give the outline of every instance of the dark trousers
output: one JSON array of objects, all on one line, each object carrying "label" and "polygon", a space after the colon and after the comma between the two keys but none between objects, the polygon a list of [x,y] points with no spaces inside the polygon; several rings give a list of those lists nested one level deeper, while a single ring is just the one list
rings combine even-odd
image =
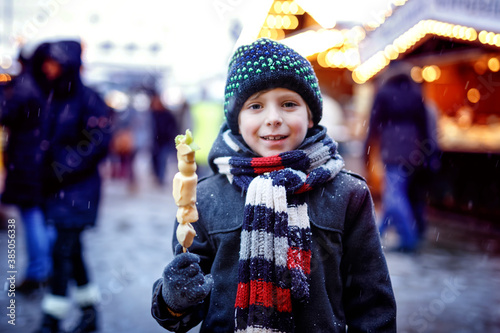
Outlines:
[{"label": "dark trousers", "polygon": [[57,229],[57,237],[54,245],[52,259],[53,257],[53,276],[51,282],[51,292],[53,295],[66,296],[69,282],[71,279],[75,281],[77,286],[81,286],[87,284],[89,281],[85,264],[83,258],[82,253],[81,234],[83,229]]}]

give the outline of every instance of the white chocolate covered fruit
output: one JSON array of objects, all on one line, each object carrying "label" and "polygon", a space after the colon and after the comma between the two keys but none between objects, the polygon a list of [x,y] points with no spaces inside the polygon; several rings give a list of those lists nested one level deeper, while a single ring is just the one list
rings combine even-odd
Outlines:
[{"label": "white chocolate covered fruit", "polygon": [[178,135],[175,140],[176,144],[178,164],[179,172],[176,173],[173,180],[173,196],[178,209],[176,215],[177,220],[179,223],[176,233],[177,239],[185,249],[191,245],[196,234],[195,229],[189,224],[198,221],[198,212],[196,206],[196,187],[198,178],[196,173],[195,150],[198,149],[192,138],[191,132],[187,130],[185,135]]},{"label": "white chocolate covered fruit", "polygon": [[185,224],[179,224],[176,231],[176,235],[177,239],[181,245],[185,248],[187,248],[191,246],[196,235],[196,232],[191,224],[187,223]]}]

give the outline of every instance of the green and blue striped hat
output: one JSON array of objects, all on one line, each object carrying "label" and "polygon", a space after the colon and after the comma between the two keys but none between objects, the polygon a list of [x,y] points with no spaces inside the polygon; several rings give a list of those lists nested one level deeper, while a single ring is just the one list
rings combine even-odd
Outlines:
[{"label": "green and blue striped hat", "polygon": [[314,125],[318,124],[322,116],[322,98],[316,75],[309,61],[292,49],[278,42],[265,38],[261,38],[248,45],[240,46],[235,52],[230,62],[228,72],[225,90],[224,112],[228,125],[233,133],[238,134],[238,115],[243,105],[248,98],[259,91],[277,88],[285,88],[297,92],[306,102],[312,114]]}]

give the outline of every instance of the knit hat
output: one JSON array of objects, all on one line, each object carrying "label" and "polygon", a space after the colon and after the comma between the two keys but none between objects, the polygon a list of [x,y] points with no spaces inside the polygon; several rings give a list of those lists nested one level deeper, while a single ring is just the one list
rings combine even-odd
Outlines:
[{"label": "knit hat", "polygon": [[314,124],[318,124],[322,116],[322,98],[317,79],[313,69],[309,61],[292,49],[278,42],[265,38],[261,38],[248,45],[240,46],[235,52],[230,62],[225,89],[224,113],[229,127],[234,134],[238,134],[238,115],[243,105],[248,98],[259,91],[277,88],[285,88],[297,92],[306,102],[311,112]]}]

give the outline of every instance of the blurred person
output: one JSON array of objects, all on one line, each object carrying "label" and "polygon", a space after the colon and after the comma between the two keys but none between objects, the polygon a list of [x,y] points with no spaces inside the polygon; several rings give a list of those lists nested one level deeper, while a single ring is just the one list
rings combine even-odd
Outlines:
[{"label": "blurred person", "polygon": [[380,157],[385,168],[385,172],[382,199],[382,215],[379,230],[382,236],[389,227],[394,227],[399,235],[399,244],[396,250],[404,252],[412,252],[416,250],[424,233],[423,216],[414,214],[422,214],[421,201],[411,200],[417,196],[410,197],[409,187],[425,165],[436,144],[430,138],[426,107],[423,101],[421,86],[413,81],[409,75],[409,69],[403,64],[395,63],[389,67],[384,80],[376,94],[372,108],[366,144],[366,151],[370,152],[370,146],[378,146],[380,153]]},{"label": "blurred person", "polygon": [[[31,61],[34,45],[26,45],[20,50],[19,58],[22,68],[20,74],[15,78],[7,89],[5,99],[1,107],[1,115],[0,122],[8,130],[8,138],[4,156],[6,175],[1,201],[6,204],[13,204],[18,208],[25,234],[26,245],[28,252],[28,260],[25,278],[15,289],[20,292],[30,293],[47,284],[52,270],[51,245],[55,236],[55,231],[52,226],[47,224],[43,210],[42,179],[42,165],[45,153],[42,143],[43,139],[43,124],[47,116],[44,107],[44,99],[41,91],[33,79]],[[37,53],[44,53],[48,48],[48,44],[44,43],[38,46]]]},{"label": "blurred person", "polygon": [[82,312],[80,321],[71,332],[91,332],[96,330],[97,314],[96,308],[99,298],[99,291],[96,285],[92,284],[83,258],[82,233],[85,229],[95,225],[99,205],[101,181],[98,166],[102,159],[107,155],[111,129],[109,119],[110,111],[99,95],[83,84],[80,77],[81,57],[81,45],[79,40],[60,40],[49,43],[48,50],[34,54],[32,63],[34,78],[41,89],[46,102],[44,111],[48,120],[44,122],[44,139],[41,146],[45,153],[43,168],[44,184],[43,182],[44,204],[47,220],[54,224],[57,230],[57,235],[53,249],[53,275],[49,285],[50,293],[45,294],[42,303],[43,316],[41,326],[36,332],[43,333],[59,332],[60,323],[72,308],[68,293],[69,283],[74,280],[76,287],[75,298]]},{"label": "blurred person", "polygon": [[192,117],[191,106],[190,104],[184,96],[182,96],[181,101],[177,106],[174,111],[174,115],[176,119],[178,125],[178,129],[180,133],[184,133],[188,129],[192,129],[192,124],[193,122]]},{"label": "blurred person", "polygon": [[411,179],[408,185],[409,198],[415,218],[417,233],[421,239],[423,238],[427,229],[427,222],[425,218],[425,208],[429,199],[434,180],[441,166],[440,160],[442,152],[438,144],[437,111],[436,107],[433,103],[429,102],[425,104],[427,127],[427,137],[421,146],[421,151],[425,156],[420,165],[414,169],[415,174]]},{"label": "blurred person", "polygon": [[146,151],[150,152],[152,145],[152,125],[151,114],[148,112],[149,108],[149,97],[144,93],[140,91],[138,92],[133,92],[132,100],[124,110],[114,110],[113,115],[113,119],[114,133],[111,141],[110,152],[112,178],[125,179],[128,183],[129,191],[136,192],[138,188],[137,180],[134,168],[136,157],[139,153]]},{"label": "blurred person", "polygon": [[152,91],[150,107],[152,126],[152,149],[151,153],[152,161],[152,165],[156,182],[159,186],[163,186],[165,182],[165,177],[167,170],[167,163],[169,159],[176,156],[175,143],[175,138],[178,133],[178,126],[175,118],[171,110],[168,109],[162,102],[160,94],[156,91]]},{"label": "blurred person", "polygon": [[132,128],[134,123],[134,116],[136,112],[133,108],[128,107],[122,111],[114,111],[112,116],[113,120],[114,132],[111,142],[110,149],[112,173],[112,178],[123,179],[127,181],[130,191],[134,192],[137,186],[133,166],[135,156],[137,152],[136,139]]}]

